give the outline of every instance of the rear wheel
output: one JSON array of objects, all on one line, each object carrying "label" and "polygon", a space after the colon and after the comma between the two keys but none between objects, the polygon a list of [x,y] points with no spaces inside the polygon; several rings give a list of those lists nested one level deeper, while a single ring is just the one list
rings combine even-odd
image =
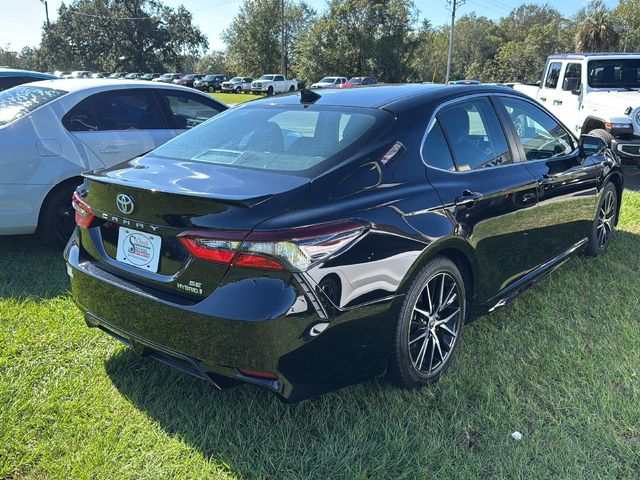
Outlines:
[{"label": "rear wheel", "polygon": [[601,196],[595,218],[590,231],[586,252],[590,256],[598,256],[606,252],[608,248],[615,225],[618,201],[616,187],[610,182],[604,186]]},{"label": "rear wheel", "polygon": [[294,86],[290,86],[289,91],[289,92],[293,92],[295,89],[295,87]]},{"label": "rear wheel", "polygon": [[45,201],[40,213],[39,223],[37,232],[42,239],[51,245],[57,247],[63,247],[67,242],[73,232],[75,225],[75,216],[71,199],[77,185],[70,183],[60,187],[49,194]]},{"label": "rear wheel", "polygon": [[448,368],[461,340],[467,308],[467,299],[463,277],[454,263],[449,259],[437,256],[426,264],[409,287],[399,318],[394,341],[394,347],[389,366],[389,379],[394,383],[405,388],[416,388],[435,382]]},{"label": "rear wheel", "polygon": [[240,94],[242,91],[241,87],[237,87],[235,91],[236,94]]}]

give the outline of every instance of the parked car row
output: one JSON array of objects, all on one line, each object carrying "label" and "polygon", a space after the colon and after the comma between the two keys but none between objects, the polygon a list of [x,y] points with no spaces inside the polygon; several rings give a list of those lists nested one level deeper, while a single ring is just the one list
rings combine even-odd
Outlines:
[{"label": "parked car row", "polygon": [[335,76],[327,76],[329,77],[324,77],[318,82],[313,83],[311,86],[312,89],[327,88],[343,88],[355,86],[360,86],[373,85],[378,83],[377,78],[369,76],[353,77],[349,79],[345,77]]}]

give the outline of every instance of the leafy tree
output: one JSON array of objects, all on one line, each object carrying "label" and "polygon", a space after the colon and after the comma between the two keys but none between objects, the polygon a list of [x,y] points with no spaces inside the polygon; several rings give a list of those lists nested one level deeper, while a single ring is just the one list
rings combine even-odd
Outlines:
[{"label": "leafy tree", "polygon": [[209,74],[222,73],[228,73],[228,70],[225,52],[219,51],[213,51],[198,60],[195,66],[195,71],[201,73]]},{"label": "leafy tree", "polygon": [[297,50],[299,58],[298,65],[303,77],[309,79],[316,79],[324,75],[375,75],[385,81],[395,82],[404,80],[410,72],[409,65],[417,44],[418,34],[413,30],[417,19],[417,10],[411,0],[330,0],[326,14],[313,24],[308,34],[302,40]]},{"label": "leafy tree", "polygon": [[620,0],[618,5],[612,12],[613,18],[617,29],[620,35],[619,48],[624,51],[640,51],[640,0]]},{"label": "leafy tree", "polygon": [[588,6],[586,12],[586,17],[579,25],[575,40],[575,47],[578,52],[603,52],[617,50],[619,35],[615,28],[614,17],[604,4],[603,0],[592,0]]},{"label": "leafy tree", "polygon": [[[222,37],[227,45],[227,67],[241,75],[259,76],[265,73],[281,73],[288,74],[288,71],[280,72],[281,68],[282,22],[282,0],[246,0],[228,28],[223,32]],[[296,55],[295,46],[302,34],[308,30],[316,17],[316,12],[303,1],[285,0],[285,70],[296,65]]]},{"label": "leafy tree", "polygon": [[192,22],[192,15],[185,7],[171,8],[165,5],[159,0],[74,0],[69,6],[62,4],[58,11],[58,19],[49,26],[45,25],[39,57],[45,60],[47,69],[61,68],[66,69],[81,68],[112,71],[116,69],[146,71],[155,71],[167,69],[181,70],[185,56],[197,54],[207,47],[207,39]]}]

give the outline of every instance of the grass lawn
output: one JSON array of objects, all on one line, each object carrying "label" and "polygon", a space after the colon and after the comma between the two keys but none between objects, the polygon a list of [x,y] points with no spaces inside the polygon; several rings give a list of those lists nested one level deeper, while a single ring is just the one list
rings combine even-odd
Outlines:
[{"label": "grass lawn", "polygon": [[228,93],[224,93],[219,92],[215,93],[210,93],[211,96],[231,106],[240,103],[261,98],[262,98],[262,95],[258,96],[252,94],[240,93],[242,94]]},{"label": "grass lawn", "polygon": [[[640,470],[640,287],[640,193],[625,192],[621,223],[607,255],[597,259],[577,257],[510,305],[467,326],[457,359],[439,384],[417,391],[399,391],[380,380],[352,387],[287,407],[265,391],[246,386],[218,393],[206,384],[134,353],[99,331],[87,328],[68,295],[65,268],[59,252],[46,249],[33,237],[0,238],[0,478],[105,478],[325,479],[504,478],[637,478]],[[516,429],[524,435],[519,443],[510,437]]]}]

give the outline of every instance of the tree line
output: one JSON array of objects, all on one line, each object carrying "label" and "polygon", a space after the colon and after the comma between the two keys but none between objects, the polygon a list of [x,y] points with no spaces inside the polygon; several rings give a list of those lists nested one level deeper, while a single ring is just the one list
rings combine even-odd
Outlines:
[{"label": "tree line", "polygon": [[[426,17],[422,17],[412,0],[328,0],[326,11],[320,14],[303,0],[285,0],[283,12],[281,0],[245,0],[222,37],[227,49],[206,53],[208,40],[194,24],[191,13],[185,7],[169,8],[159,0],[73,0],[69,6],[61,5],[56,22],[43,26],[41,46],[16,52],[0,48],[0,63],[44,71],[58,69],[208,72],[257,76],[280,71],[282,43],[284,37],[285,67],[288,76],[313,81],[327,75],[373,75],[386,82],[421,81],[443,82],[446,68],[449,26],[436,26]],[[455,26],[451,79],[475,79],[487,82],[531,82],[538,79],[547,55],[555,53],[598,51],[640,51],[640,0],[620,0],[615,8],[609,9],[602,0],[593,0],[571,17],[564,16],[551,5],[525,4],[513,9],[498,21],[473,13],[458,17]]]}]

